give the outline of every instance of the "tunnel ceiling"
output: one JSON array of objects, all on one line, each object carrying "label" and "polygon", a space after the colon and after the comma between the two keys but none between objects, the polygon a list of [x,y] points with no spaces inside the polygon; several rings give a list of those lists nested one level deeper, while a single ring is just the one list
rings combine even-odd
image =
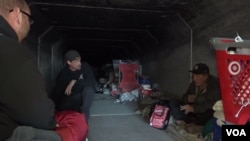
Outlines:
[{"label": "tunnel ceiling", "polygon": [[[161,47],[160,43],[164,40],[168,39],[166,35],[170,35],[175,36],[176,32],[170,33],[165,33],[173,26],[179,15],[188,20],[194,17],[194,13],[190,12],[191,6],[194,2],[192,4],[187,0],[140,0],[136,1],[132,0],[46,0],[34,0],[28,2],[31,8],[32,14],[36,19],[31,32],[35,32],[40,35],[44,34],[43,32],[49,27],[42,27],[47,24],[48,24],[52,30],[57,32],[63,40],[66,47],[74,48],[81,52],[84,59],[92,63],[96,63],[103,64],[113,59],[136,59],[142,57],[142,55],[153,51],[159,51]],[[44,24],[44,18],[48,22]]]}]

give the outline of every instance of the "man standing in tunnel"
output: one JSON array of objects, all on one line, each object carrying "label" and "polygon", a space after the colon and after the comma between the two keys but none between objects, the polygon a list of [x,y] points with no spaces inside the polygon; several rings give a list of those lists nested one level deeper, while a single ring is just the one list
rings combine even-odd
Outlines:
[{"label": "man standing in tunnel", "polygon": [[30,25],[32,24],[31,13],[27,3],[23,0],[0,0],[0,67],[1,65],[0,74],[0,141],[28,141],[39,140],[43,141],[47,140],[54,141],[61,141],[60,137],[54,130],[56,127],[56,122],[54,112],[54,105],[52,100],[48,98],[45,86],[45,83],[37,67],[35,59],[32,53],[23,45],[21,43],[28,33],[30,29]]},{"label": "man standing in tunnel", "polygon": [[89,112],[94,98],[95,90],[95,85],[97,84],[93,69],[91,67],[88,63],[84,62],[81,62],[81,57],[78,51],[74,50],[70,50],[65,53],[64,58],[65,58],[66,66],[62,69],[57,78],[55,86],[52,92],[51,97],[56,105],[56,109],[59,111],[70,110],[74,110],[85,114],[87,121],[89,118]]}]

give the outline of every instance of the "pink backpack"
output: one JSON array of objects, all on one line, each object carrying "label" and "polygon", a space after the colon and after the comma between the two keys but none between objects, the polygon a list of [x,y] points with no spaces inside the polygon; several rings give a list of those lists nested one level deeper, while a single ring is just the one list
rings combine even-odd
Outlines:
[{"label": "pink backpack", "polygon": [[167,126],[169,121],[170,113],[169,107],[161,105],[156,104],[151,116],[150,121],[150,126],[155,127],[155,128],[163,130],[166,129]]}]

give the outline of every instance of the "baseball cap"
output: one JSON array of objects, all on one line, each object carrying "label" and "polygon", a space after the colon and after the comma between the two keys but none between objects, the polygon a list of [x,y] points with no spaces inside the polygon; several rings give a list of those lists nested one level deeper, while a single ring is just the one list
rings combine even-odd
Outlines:
[{"label": "baseball cap", "polygon": [[75,60],[79,58],[81,58],[81,57],[78,51],[74,50],[70,50],[66,52],[64,56],[65,61],[71,61]]},{"label": "baseball cap", "polygon": [[192,72],[194,74],[209,74],[209,68],[206,64],[202,63],[199,63],[195,64],[192,70],[188,72]]}]

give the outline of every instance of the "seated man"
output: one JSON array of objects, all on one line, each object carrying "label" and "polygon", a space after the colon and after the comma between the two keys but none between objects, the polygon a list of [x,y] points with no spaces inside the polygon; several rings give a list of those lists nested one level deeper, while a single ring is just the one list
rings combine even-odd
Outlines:
[{"label": "seated man", "polygon": [[54,112],[54,105],[51,99],[49,99],[46,90],[43,79],[39,71],[34,57],[31,51],[25,46],[21,44],[21,43],[28,34],[32,20],[30,16],[31,12],[29,7],[25,0],[0,0],[0,57],[0,63],[1,67],[0,72],[0,79],[1,77],[0,88],[0,141],[29,141],[40,140],[61,141],[61,137],[55,131],[57,123]]},{"label": "seated man", "polygon": [[187,132],[192,133],[196,133],[199,129],[201,130],[204,125],[212,118],[213,118],[213,114],[214,112],[212,108],[216,101],[220,100],[221,98],[220,87],[218,79],[217,79],[213,76],[209,74],[209,69],[207,65],[203,63],[198,63],[193,68],[193,70],[189,71],[193,74],[192,78],[193,80],[190,85],[186,92],[183,96],[182,101],[172,100],[170,100],[169,104],[171,111],[171,113],[175,120],[175,123],[178,124],[186,125],[187,129]]},{"label": "seated man", "polygon": [[56,107],[56,110],[60,111],[69,110],[74,110],[85,114],[87,120],[88,120],[90,107],[93,101],[95,92],[96,79],[93,71],[89,64],[85,62],[83,64],[81,61],[81,57],[79,53],[75,50],[69,50],[65,55],[65,60],[67,64],[61,71],[58,76],[55,86],[51,95]]}]

